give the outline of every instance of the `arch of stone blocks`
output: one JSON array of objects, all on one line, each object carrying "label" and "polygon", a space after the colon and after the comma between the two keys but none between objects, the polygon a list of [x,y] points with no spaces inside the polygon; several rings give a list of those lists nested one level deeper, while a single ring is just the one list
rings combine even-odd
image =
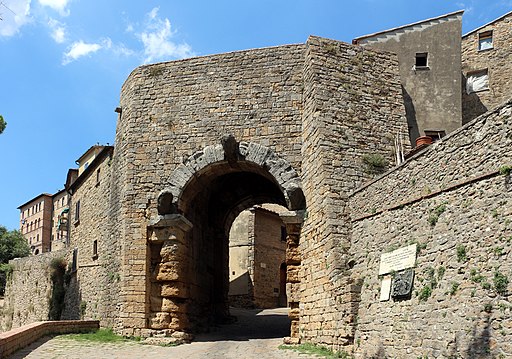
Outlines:
[{"label": "arch of stone blocks", "polygon": [[176,212],[184,206],[183,201],[184,189],[195,179],[207,171],[211,170],[211,166],[223,162],[227,162],[233,170],[247,170],[254,171],[254,168],[260,167],[259,172],[264,176],[276,182],[284,195],[285,205],[289,210],[305,210],[305,200],[302,189],[300,177],[290,163],[281,157],[268,147],[252,142],[237,142],[232,135],[224,136],[220,144],[210,145],[192,155],[174,170],[168,181],[168,187],[159,194],[159,214]]},{"label": "arch of stone blocks", "polygon": [[288,208],[289,212],[282,217],[288,231],[286,260],[288,275],[287,292],[291,308],[292,334],[298,327],[298,295],[289,291],[298,288],[299,279],[300,255],[298,249],[303,210],[306,206],[300,178],[290,163],[265,146],[250,142],[236,142],[233,136],[225,136],[220,144],[208,146],[191,156],[173,172],[169,180],[169,187],[160,193],[158,199],[158,217],[149,226],[149,234],[151,270],[151,312],[149,316],[149,328],[158,330],[162,329],[200,331],[214,321],[229,319],[227,292],[229,287],[228,262],[228,246],[229,228],[238,214],[253,205],[264,203],[276,203]]}]

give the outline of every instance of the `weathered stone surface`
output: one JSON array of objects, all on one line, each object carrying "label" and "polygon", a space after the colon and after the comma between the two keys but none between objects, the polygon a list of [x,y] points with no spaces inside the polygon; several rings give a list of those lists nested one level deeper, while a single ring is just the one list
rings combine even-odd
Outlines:
[{"label": "weathered stone surface", "polygon": [[[512,128],[508,112],[512,107],[512,102],[494,112],[484,115],[433,147],[424,151],[378,181],[353,193],[349,199],[353,215],[352,246],[349,252],[355,263],[352,272],[363,278],[355,337],[362,343],[355,351],[356,358],[366,358],[371,352],[371,348],[381,348],[381,352],[391,357],[437,356],[442,357],[486,357],[485,350],[498,357],[500,353],[512,353],[510,331],[502,329],[509,327],[508,306],[502,303],[512,289],[509,282],[498,294],[494,283],[496,272],[510,278],[512,268],[510,261],[512,229],[509,224],[512,213],[512,196],[507,184],[508,175],[498,173],[503,163],[512,163]],[[379,267],[380,256],[390,248],[402,247],[412,242],[418,243],[418,250],[414,284],[411,300],[378,302],[380,280],[376,274]],[[428,196],[422,191],[429,187]]]},{"label": "weathered stone surface", "polygon": [[149,319],[149,324],[150,328],[155,329],[166,329],[170,327],[171,321],[171,316],[169,313],[163,312],[154,312],[156,313],[152,313]]},{"label": "weathered stone surface", "polygon": [[162,246],[160,253],[162,259],[162,263],[171,262],[171,261],[185,263],[189,260],[188,247],[181,243],[177,241],[165,241]]},{"label": "weathered stone surface", "polygon": [[183,280],[182,275],[183,269],[182,271],[183,264],[177,261],[171,261],[163,263],[157,265],[155,279],[158,281],[174,281]]},{"label": "weathered stone surface", "polygon": [[178,300],[164,297],[163,299],[162,297],[161,311],[165,312],[186,313],[188,308],[186,303],[181,300]]},{"label": "weathered stone surface", "polygon": [[189,296],[189,290],[187,284],[186,284],[182,282],[177,281],[173,282],[163,283],[161,286],[160,292],[162,297],[166,297],[173,298],[171,297],[182,298],[188,298]]}]

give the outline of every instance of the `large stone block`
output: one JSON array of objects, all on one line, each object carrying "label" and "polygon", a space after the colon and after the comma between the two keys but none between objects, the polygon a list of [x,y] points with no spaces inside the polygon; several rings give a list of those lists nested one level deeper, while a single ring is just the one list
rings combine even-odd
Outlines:
[{"label": "large stone block", "polygon": [[171,317],[169,313],[163,312],[157,312],[151,314],[149,320],[149,324],[150,328],[155,329],[165,329],[169,328],[171,321]]},{"label": "large stone block", "polygon": [[185,283],[181,282],[176,281],[172,282],[164,283],[161,286],[161,290],[160,292],[162,297],[166,297],[173,298],[171,297],[182,298],[188,298],[189,296],[189,289],[188,287]]},{"label": "large stone block", "polygon": [[181,243],[173,240],[164,241],[164,242],[160,251],[161,261],[163,263],[175,261],[181,262],[184,264],[188,261],[188,247]]},{"label": "large stone block", "polygon": [[300,283],[287,283],[286,286],[286,292],[288,300],[288,302],[300,302],[301,295],[300,290]]},{"label": "large stone block", "polygon": [[300,266],[298,265],[288,265],[287,268],[287,282],[290,283],[296,283],[300,282]]},{"label": "large stone block", "polygon": [[183,264],[179,262],[175,261],[172,261],[164,263],[158,264],[156,270],[156,281],[176,281],[181,279],[183,270],[182,269]]},{"label": "large stone block", "polygon": [[161,307],[161,311],[165,312],[186,313],[188,309],[188,304],[183,302],[179,299],[166,298],[162,298]]},{"label": "large stone block", "polygon": [[301,261],[301,255],[299,247],[294,245],[290,246],[290,244],[287,248],[286,253],[286,264],[299,264]]}]

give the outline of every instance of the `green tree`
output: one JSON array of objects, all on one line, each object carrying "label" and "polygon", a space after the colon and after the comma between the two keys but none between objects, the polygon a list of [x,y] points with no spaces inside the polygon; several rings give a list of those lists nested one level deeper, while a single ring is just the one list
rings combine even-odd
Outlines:
[{"label": "green tree", "polygon": [[4,227],[0,225],[0,295],[4,294],[6,279],[11,269],[11,267],[7,264],[9,260],[20,257],[24,257],[30,255],[30,249],[25,239],[18,230],[9,231]]},{"label": "green tree", "polygon": [[4,119],[2,115],[0,115],[0,134],[2,134],[5,129],[7,124]]}]

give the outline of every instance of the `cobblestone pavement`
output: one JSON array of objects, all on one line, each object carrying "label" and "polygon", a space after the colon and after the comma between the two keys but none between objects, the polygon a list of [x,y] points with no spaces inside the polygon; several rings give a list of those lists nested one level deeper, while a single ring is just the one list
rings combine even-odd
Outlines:
[{"label": "cobblestone pavement", "polygon": [[59,336],[52,338],[43,338],[30,346],[17,352],[10,359],[27,358],[48,359],[52,358],[82,359],[104,359],[175,358],[197,359],[201,358],[218,359],[244,358],[271,359],[295,359],[318,358],[314,356],[301,354],[291,350],[281,350],[277,348],[282,342],[282,338],[287,335],[289,322],[286,314],[287,312],[285,308],[268,310],[240,310],[232,309],[232,314],[239,318],[236,323],[216,328],[210,333],[197,336],[193,343],[172,347],[145,345],[135,342],[109,343],[99,343],[78,341]]}]

